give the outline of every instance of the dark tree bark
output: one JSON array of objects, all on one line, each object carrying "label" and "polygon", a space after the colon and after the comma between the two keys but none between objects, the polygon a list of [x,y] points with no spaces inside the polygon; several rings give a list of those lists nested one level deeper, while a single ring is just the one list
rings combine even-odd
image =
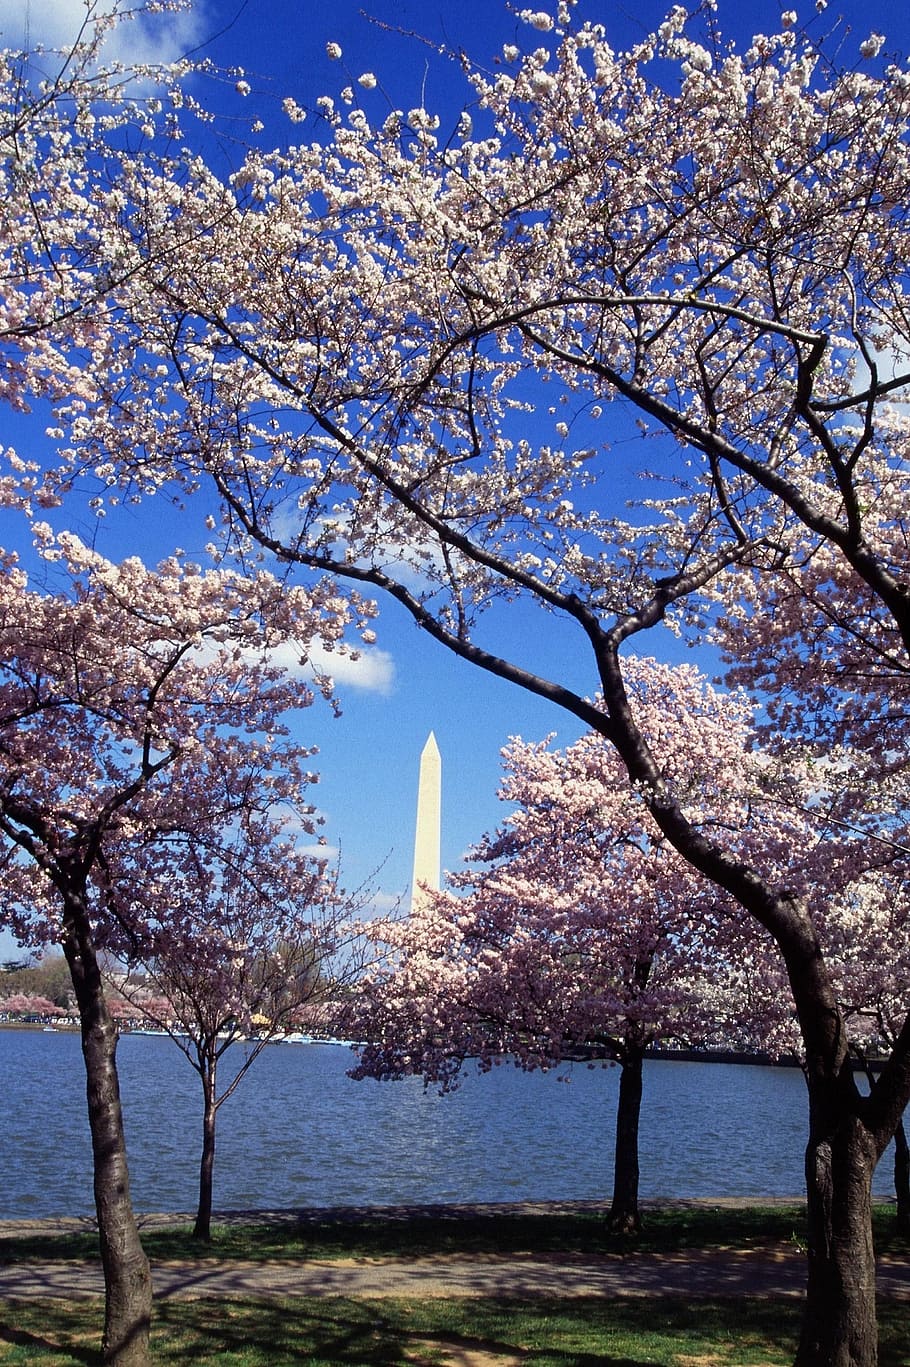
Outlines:
[{"label": "dark tree bark", "polygon": [[199,1195],[196,1219],[193,1234],[194,1238],[204,1242],[211,1242],[212,1197],[216,1139],[216,1120],[217,1116],[215,1063],[211,1062],[208,1068],[201,1071],[204,1099],[202,1152],[200,1162]]},{"label": "dark tree bark", "polygon": [[894,1138],[895,1146],[894,1169],[894,1178],[896,1201],[896,1227],[903,1234],[910,1234],[910,1151],[903,1116],[896,1127]]},{"label": "dark tree bark", "polygon": [[116,1062],[117,1031],[106,1004],[98,961],[87,915],[78,898],[66,904],[63,947],[70,969],[79,1010],[94,1168],[94,1192],[105,1286],[105,1319],[102,1352],[106,1367],[150,1367],[149,1337],[152,1305],[152,1286],[149,1264],[141,1244],[132,1206]]},{"label": "dark tree bark", "polygon": [[641,1227],[639,1204],[639,1127],[642,1096],[644,1047],[636,1042],[627,1042],[620,1064],[619,1097],[617,1106],[613,1193],[608,1222],[609,1228],[626,1233],[637,1233]]},{"label": "dark tree bark", "polygon": [[877,1362],[877,1328],[875,1302],[875,1266],[871,1218],[871,1183],[878,1156],[877,1145],[848,1100],[853,1083],[844,1079],[842,1101],[834,1107],[814,1095],[810,1080],[810,1137],[806,1153],[808,1232],[808,1283],[802,1334],[796,1361],[797,1367],[873,1367]]},{"label": "dark tree bark", "polygon": [[[902,1114],[894,1131],[894,1182],[896,1201],[896,1228],[903,1234],[910,1233],[910,1148],[908,1142]],[[864,1051],[858,1048],[854,1050],[868,1083],[870,1092],[875,1088],[875,1072]]]}]

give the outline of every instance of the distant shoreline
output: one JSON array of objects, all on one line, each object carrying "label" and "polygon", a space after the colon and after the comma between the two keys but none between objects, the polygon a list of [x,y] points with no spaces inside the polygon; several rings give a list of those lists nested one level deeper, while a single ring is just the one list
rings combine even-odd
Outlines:
[{"label": "distant shoreline", "polygon": [[[760,1051],[751,1052],[738,1050],[679,1048],[658,1046],[647,1049],[644,1060],[767,1067],[801,1068],[801,1060],[794,1055],[776,1057]],[[28,1030],[44,1033],[79,1033],[79,1024],[69,1022],[58,1024],[29,1021],[0,1021],[0,1030]],[[580,1049],[566,1056],[563,1062],[610,1061],[607,1056]],[[166,1032],[127,1029],[120,1030],[121,1037],[154,1035],[163,1036]],[[867,1061],[870,1071],[879,1072],[885,1060],[877,1057]],[[338,1041],[325,1041],[315,1038],[307,1042],[313,1044],[332,1043],[337,1045]],[[853,1066],[855,1071],[862,1071],[866,1065],[854,1059]],[[282,1044],[284,1040],[282,1036],[277,1036],[269,1043]]]}]

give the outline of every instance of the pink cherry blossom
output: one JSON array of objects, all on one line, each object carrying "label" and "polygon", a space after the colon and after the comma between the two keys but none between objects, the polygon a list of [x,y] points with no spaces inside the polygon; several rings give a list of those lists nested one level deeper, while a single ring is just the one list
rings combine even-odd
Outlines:
[{"label": "pink cherry blossom", "polygon": [[[469,1061],[486,1070],[507,1055],[524,1068],[549,1068],[573,1057],[610,1060],[621,1065],[612,1219],[620,1227],[637,1228],[637,1131],[644,1053],[654,1043],[723,1048],[760,1047],[783,1053],[781,1029],[790,1025],[785,1052],[794,1052],[793,1009],[787,985],[736,903],[699,874],[666,840],[639,794],[630,788],[622,761],[600,734],[590,733],[563,751],[514,739],[504,753],[505,775],[499,795],[514,810],[472,853],[473,869],[450,876],[454,891],[435,895],[403,921],[373,924],[368,934],[381,949],[377,966],[353,1000],[350,1032],[368,1041],[354,1075],[391,1079],[414,1073],[449,1090]],[[792,780],[780,795],[777,776],[754,742],[752,709],[742,697],[716,691],[692,668],[629,658],[626,669],[638,725],[664,758],[663,779],[678,794],[690,821],[706,830],[722,821],[730,839],[773,872],[792,878],[801,860],[805,895],[816,886],[818,821],[794,795]],[[735,967],[745,962],[752,968],[745,981]]]},{"label": "pink cherry blossom", "polygon": [[[481,668],[555,702],[617,750],[633,793],[679,855],[752,918],[754,936],[772,946],[792,991],[810,1090],[808,1175],[810,1284],[800,1367],[842,1360],[868,1367],[876,1356],[869,1198],[872,1170],[910,1096],[906,1020],[867,1102],[850,1072],[851,1030],[824,937],[827,922],[802,857],[785,865],[786,837],[771,856],[741,814],[703,816],[671,761],[695,739],[702,721],[697,689],[668,707],[665,725],[648,733],[639,722],[630,645],[663,628],[723,646],[734,682],[754,692],[768,763],[800,770],[800,809],[818,814],[816,868],[835,868],[832,897],[891,840],[896,876],[903,876],[910,600],[907,590],[907,412],[910,84],[902,67],[884,63],[877,35],[857,47],[855,70],[788,22],[737,50],[676,6],[656,31],[620,53],[602,28],[559,7],[520,12],[526,45],[510,44],[505,65],[462,62],[472,122],[453,133],[430,107],[390,113],[375,127],[348,88],[320,99],[326,139],[269,153],[254,145],[226,178],[204,163],[175,81],[169,108],[114,103],[113,126],[84,89],[65,132],[44,107],[23,129],[23,168],[7,168],[0,237],[10,287],[4,303],[5,397],[17,406],[36,395],[51,405],[59,468],[39,471],[14,450],[1,493],[9,505],[52,503],[87,478],[111,507],[152,487],[214,488],[224,502],[226,539],[246,557],[254,544],[291,567],[390,594],[440,643]],[[572,666],[544,668],[502,616],[516,598],[537,609],[541,634],[558,615],[560,660],[576,641]],[[107,172],[91,198],[78,169],[89,160]],[[9,178],[24,173],[36,180],[27,202]]]}]

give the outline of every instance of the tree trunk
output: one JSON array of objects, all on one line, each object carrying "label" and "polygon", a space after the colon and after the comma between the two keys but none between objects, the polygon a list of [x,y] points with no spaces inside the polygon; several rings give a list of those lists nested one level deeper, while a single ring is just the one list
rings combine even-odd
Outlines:
[{"label": "tree trunk", "polygon": [[215,1101],[215,1076],[213,1067],[202,1074],[204,1095],[203,1138],[199,1182],[199,1197],[193,1237],[204,1242],[211,1242],[212,1195],[215,1152],[217,1107]]},{"label": "tree trunk", "polygon": [[64,950],[69,965],[79,1010],[94,1168],[94,1192],[105,1286],[105,1319],[102,1352],[106,1367],[150,1367],[149,1338],[152,1302],[151,1270],[140,1240],[132,1206],[116,1062],[117,1029],[108,1012],[92,936],[84,909],[66,908]]},{"label": "tree trunk", "polygon": [[641,1226],[638,1203],[639,1181],[639,1126],[643,1084],[644,1046],[627,1043],[621,1061],[616,1126],[613,1197],[608,1219],[609,1227],[620,1232],[637,1233]]},{"label": "tree trunk", "polygon": [[896,1227],[902,1234],[910,1234],[910,1151],[903,1119],[901,1118],[895,1131],[894,1179],[896,1199]]},{"label": "tree trunk", "polygon": [[[802,1334],[795,1367],[877,1367],[877,1328],[875,1298],[875,1269],[871,1217],[871,1182],[878,1155],[871,1137],[852,1107],[844,1104],[835,1120],[818,1133],[810,1117],[810,1139],[806,1154],[808,1213],[808,1283]],[[814,1109],[810,1085],[810,1112]]]}]

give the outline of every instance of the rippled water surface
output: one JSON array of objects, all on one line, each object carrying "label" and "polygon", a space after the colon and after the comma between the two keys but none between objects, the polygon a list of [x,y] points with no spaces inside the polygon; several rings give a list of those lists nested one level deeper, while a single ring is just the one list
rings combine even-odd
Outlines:
[{"label": "rippled water surface", "polygon": [[[564,1082],[554,1073],[525,1075],[507,1064],[484,1076],[469,1075],[458,1092],[442,1098],[413,1079],[395,1083],[355,1082],[346,1077],[352,1055],[338,1046],[281,1044],[267,1047],[219,1114],[214,1205],[221,1208],[420,1202],[598,1199],[610,1196],[617,1069],[574,1067]],[[799,1070],[654,1061],[646,1064],[641,1133],[641,1193],[643,1197],[799,1195],[801,1189],[806,1103],[805,1085]],[[4,1156],[0,1217],[88,1214],[92,1209],[91,1171],[82,1059],[78,1034],[0,1029],[0,1150]],[[137,1210],[188,1210],[195,1206],[202,1093],[198,1077],[171,1041],[160,1037],[124,1036],[117,1048],[134,1198]],[[876,1188],[882,1196],[891,1191],[888,1155],[878,1170]]]}]

